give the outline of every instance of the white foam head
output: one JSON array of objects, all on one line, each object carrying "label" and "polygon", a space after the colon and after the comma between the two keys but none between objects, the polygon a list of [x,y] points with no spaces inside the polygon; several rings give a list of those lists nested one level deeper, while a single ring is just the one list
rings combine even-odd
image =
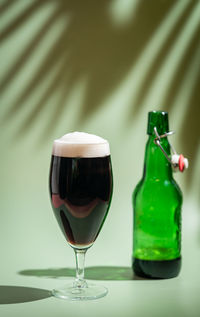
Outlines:
[{"label": "white foam head", "polygon": [[66,134],[65,135],[58,139],[54,140],[53,147],[53,152],[52,154],[56,156],[67,157],[87,157],[85,158],[94,157],[102,157],[110,155],[110,150],[108,141],[100,137],[95,135],[82,132],[75,132]]}]

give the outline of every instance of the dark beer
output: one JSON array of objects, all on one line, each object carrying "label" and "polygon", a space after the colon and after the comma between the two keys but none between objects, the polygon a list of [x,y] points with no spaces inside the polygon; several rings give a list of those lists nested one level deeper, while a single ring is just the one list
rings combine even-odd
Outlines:
[{"label": "dark beer", "polygon": [[110,156],[100,157],[79,158],[77,157],[61,157],[52,155],[50,174],[50,193],[53,210],[59,225],[64,235],[71,246],[82,248],[89,247],[95,240],[105,220],[109,207],[112,191],[112,176]]}]

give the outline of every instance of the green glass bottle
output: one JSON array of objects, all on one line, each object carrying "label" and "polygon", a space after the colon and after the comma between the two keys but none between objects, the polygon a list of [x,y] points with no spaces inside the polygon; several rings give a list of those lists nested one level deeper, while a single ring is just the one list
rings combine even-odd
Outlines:
[{"label": "green glass bottle", "polygon": [[[149,136],[146,146],[144,165],[143,177],[137,185],[133,193],[134,224],[133,237],[133,269],[136,275],[144,277],[157,278],[172,278],[179,274],[181,266],[181,216],[182,194],[179,187],[173,178],[171,164],[164,155],[159,147],[154,141],[156,137],[153,127],[156,127],[159,135],[169,132],[168,121],[168,113],[161,111],[153,111],[148,113],[148,125],[147,132]],[[170,146],[167,137],[160,139],[160,143],[170,158]]]}]

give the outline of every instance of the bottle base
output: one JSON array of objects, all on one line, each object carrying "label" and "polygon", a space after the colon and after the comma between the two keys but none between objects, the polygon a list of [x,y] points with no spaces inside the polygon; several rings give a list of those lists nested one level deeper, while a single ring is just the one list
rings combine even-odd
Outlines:
[{"label": "bottle base", "polygon": [[181,268],[181,257],[171,260],[161,260],[163,261],[157,260],[152,261],[150,260],[143,260],[135,258],[133,258],[132,267],[135,274],[141,277],[145,277],[155,279],[165,279],[172,278],[178,276],[179,273]]}]

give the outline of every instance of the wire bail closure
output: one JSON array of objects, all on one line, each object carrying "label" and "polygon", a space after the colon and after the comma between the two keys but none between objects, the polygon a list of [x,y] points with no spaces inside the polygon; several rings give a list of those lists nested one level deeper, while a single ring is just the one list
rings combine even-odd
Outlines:
[{"label": "wire bail closure", "polygon": [[161,138],[163,138],[171,135],[175,133],[174,131],[170,131],[165,133],[161,135],[159,135],[156,127],[154,127],[154,132],[156,136],[155,140],[154,138],[154,143],[159,147],[165,156],[169,163],[171,163],[172,167],[173,167],[174,171],[178,171],[183,172],[185,168],[187,169],[189,164],[188,163],[188,159],[183,156],[182,154],[178,155],[174,148],[168,140],[171,149],[173,153],[171,158],[169,155],[168,155],[160,143]]}]

